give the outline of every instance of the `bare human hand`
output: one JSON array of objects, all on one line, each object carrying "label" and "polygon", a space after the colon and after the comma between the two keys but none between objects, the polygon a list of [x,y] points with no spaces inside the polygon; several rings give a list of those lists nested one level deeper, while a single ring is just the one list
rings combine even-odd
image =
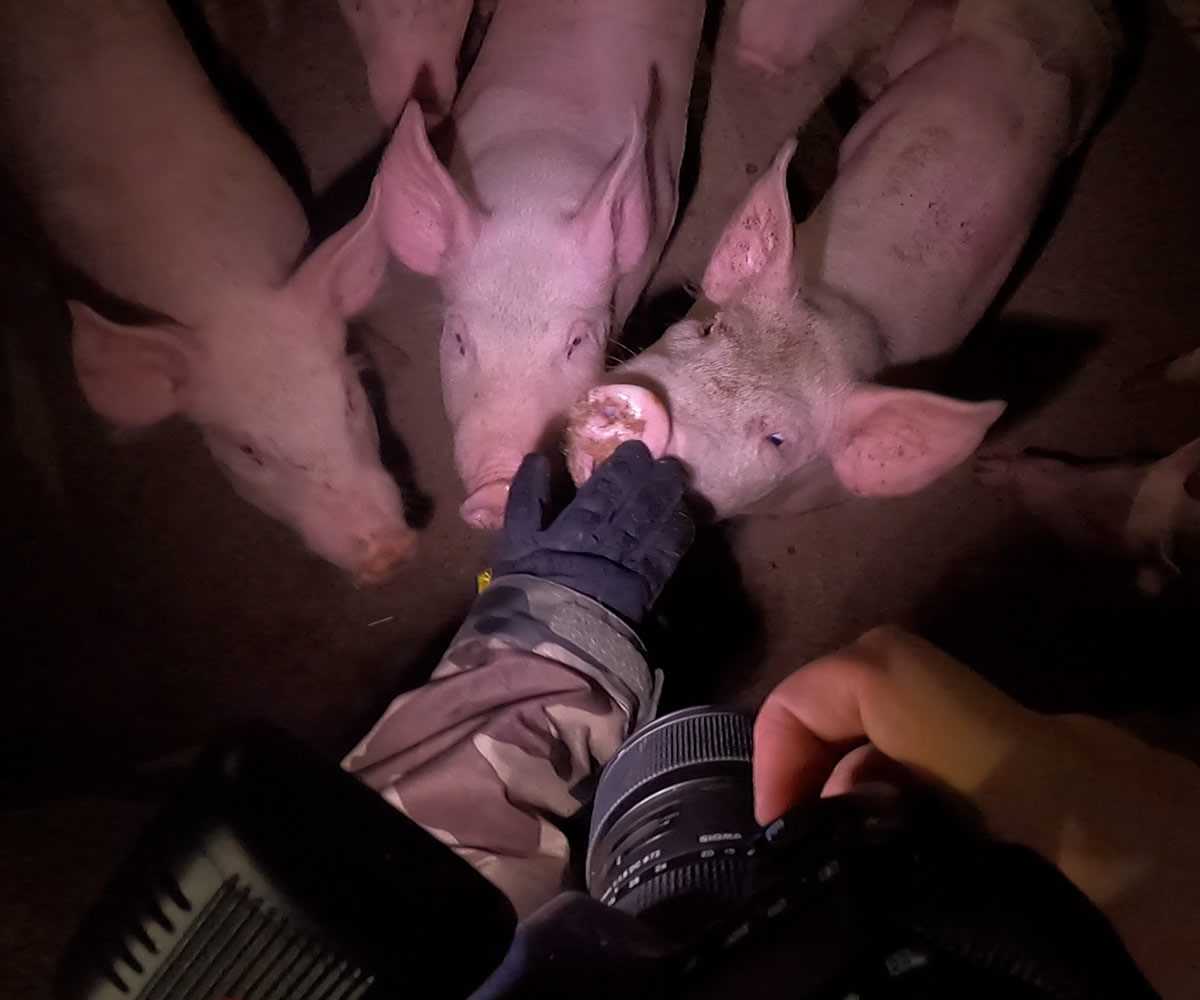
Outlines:
[{"label": "bare human hand", "polygon": [[993,836],[1033,848],[1057,865],[1107,915],[1152,984],[1166,1000],[1200,997],[1200,769],[1185,759],[1152,748],[1107,722],[1083,716],[1043,716],[1024,708],[937,648],[899,629],[885,628],[870,632],[844,650],[818,660],[788,677],[767,698],[756,722],[754,769],[756,811],[761,822],[769,821],[803,799],[843,791],[870,762],[865,745],[923,779],[972,802]]}]

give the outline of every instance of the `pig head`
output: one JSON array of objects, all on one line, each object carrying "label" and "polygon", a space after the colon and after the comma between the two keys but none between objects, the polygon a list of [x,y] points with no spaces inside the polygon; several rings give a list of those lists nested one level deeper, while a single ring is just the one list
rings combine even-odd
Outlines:
[{"label": "pig head", "polygon": [[[790,140],[748,196],[718,242],[702,278],[702,297],[687,319],[671,327],[657,344],[611,373],[612,383],[592,390],[572,411],[567,438],[568,466],[578,483],[625,438],[642,438],[656,455],[672,454],[691,468],[695,487],[720,517],[738,514],[783,487],[806,499],[822,492],[819,480],[831,470],[842,487],[861,496],[895,496],[916,492],[969,456],[1005,407],[999,402],[970,403],[922,391],[882,387],[867,379],[882,362],[883,334],[873,316],[831,288],[805,284],[797,273],[794,228],[784,177],[796,143]],[[801,509],[812,504],[807,500],[793,501]]]},{"label": "pig head", "polygon": [[402,499],[396,483],[380,464],[375,420],[353,362],[346,354],[346,319],[367,305],[386,269],[387,252],[378,228],[378,194],[375,190],[361,215],[315,250],[280,288],[262,288],[251,284],[216,298],[200,321],[131,325],[112,322],[81,302],[70,302],[75,367],[84,395],[95,411],[119,427],[140,429],[178,414],[194,421],[217,462],[242,497],[295,529],[315,552],[367,583],[382,580],[412,550],[415,535],[405,522]]},{"label": "pig head", "polygon": [[439,279],[445,304],[440,357],[445,406],[454,431],[456,464],[468,494],[460,512],[475,528],[499,528],[510,481],[523,456],[561,435],[568,407],[601,376],[614,323],[614,295],[618,279],[642,264],[651,236],[644,125],[639,115],[630,110],[628,139],[580,200],[565,206],[554,197],[512,205],[482,205],[456,183],[430,147],[419,107],[414,102],[406,109],[380,167],[387,237],[395,256],[412,270]]},{"label": "pig head", "polygon": [[[720,515],[738,513],[771,493],[787,509],[807,509],[831,494],[818,485],[822,476],[861,496],[895,496],[919,490],[968,456],[1003,410],[1000,402],[969,403],[925,392],[884,387],[869,381],[887,367],[946,355],[956,349],[992,303],[1023,247],[1058,167],[1091,127],[1110,79],[1116,41],[1087,0],[1041,5],[1015,0],[922,0],[902,26],[875,82],[880,95],[843,139],[835,183],[803,225],[793,230],[784,174],[795,145],[790,142],[752,191],[720,239],[703,276],[701,305],[646,353],[621,367],[576,410],[568,431],[568,459],[576,478],[584,477],[617,437],[640,436],[691,464],[697,485]],[[759,9],[806,6],[807,0],[764,0]]]}]

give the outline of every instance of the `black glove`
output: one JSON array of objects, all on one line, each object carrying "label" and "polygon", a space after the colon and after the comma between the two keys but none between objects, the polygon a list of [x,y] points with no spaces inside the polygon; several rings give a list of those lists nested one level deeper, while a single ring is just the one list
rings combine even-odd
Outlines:
[{"label": "black glove", "polygon": [[550,466],[546,456],[528,454],[514,478],[492,568],[493,578],[511,574],[526,574],[549,580],[592,598],[635,625],[641,621],[659,595],[694,538],[694,524],[683,502],[688,480],[683,465],[671,458],[655,461],[643,443],[634,441],[623,443],[593,475],[552,523],[545,525],[550,495]]}]

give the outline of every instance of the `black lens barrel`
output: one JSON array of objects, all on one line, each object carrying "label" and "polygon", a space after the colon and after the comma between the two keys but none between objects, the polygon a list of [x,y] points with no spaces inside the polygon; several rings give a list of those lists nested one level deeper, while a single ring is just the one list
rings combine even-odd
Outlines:
[{"label": "black lens barrel", "polygon": [[671,930],[678,930],[681,913],[686,921],[697,919],[711,908],[736,898],[741,889],[747,861],[746,850],[759,830],[754,821],[751,775],[752,717],[725,707],[700,706],[666,715],[632,736],[607,765],[597,785],[588,849],[587,877],[590,894],[612,906],[654,920],[653,913],[670,913]]}]

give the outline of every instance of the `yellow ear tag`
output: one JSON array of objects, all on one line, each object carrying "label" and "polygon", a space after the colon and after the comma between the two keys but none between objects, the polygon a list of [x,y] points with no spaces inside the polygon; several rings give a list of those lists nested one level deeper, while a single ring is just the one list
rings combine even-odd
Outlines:
[{"label": "yellow ear tag", "polygon": [[483,570],[477,574],[476,580],[477,588],[477,594],[482,593],[492,581],[492,574],[490,570]]}]

